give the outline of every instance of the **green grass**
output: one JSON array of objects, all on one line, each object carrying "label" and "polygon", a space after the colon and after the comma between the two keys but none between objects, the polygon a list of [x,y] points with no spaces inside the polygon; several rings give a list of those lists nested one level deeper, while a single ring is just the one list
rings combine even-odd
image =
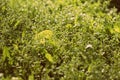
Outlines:
[{"label": "green grass", "polygon": [[0,3],[0,79],[5,80],[63,80],[120,80],[120,18],[119,13],[116,13],[116,9],[108,9],[109,0],[103,2],[102,0],[97,1],[95,0],[55,0],[1,0]]}]

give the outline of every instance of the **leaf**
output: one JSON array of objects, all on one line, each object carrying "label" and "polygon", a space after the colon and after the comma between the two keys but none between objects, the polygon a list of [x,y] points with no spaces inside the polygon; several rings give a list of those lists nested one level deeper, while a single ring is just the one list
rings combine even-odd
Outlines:
[{"label": "leaf", "polygon": [[14,0],[10,0],[10,7],[14,8],[12,7],[14,7],[14,3],[15,1]]},{"label": "leaf", "polygon": [[3,60],[4,62],[7,57],[10,58],[10,56],[9,49],[6,47],[4,47],[3,52],[3,58],[2,56]]},{"label": "leaf", "polygon": [[114,28],[110,28],[110,32],[113,34],[114,33],[115,34],[116,33],[120,33],[120,27],[118,26],[114,26]]},{"label": "leaf", "polygon": [[120,33],[120,27],[116,26],[115,25],[114,30],[115,32]]},{"label": "leaf", "polygon": [[13,27],[13,29],[16,29],[19,24],[19,23],[22,21],[18,20]]},{"label": "leaf", "polygon": [[50,55],[52,54],[46,53],[45,56],[48,60],[49,61],[52,63],[54,62],[53,59],[54,58]]},{"label": "leaf", "polygon": [[29,74],[29,79],[27,80],[34,80],[34,75],[32,73],[30,76]]},{"label": "leaf", "polygon": [[18,45],[17,44],[13,44],[14,49],[17,50],[18,50]]},{"label": "leaf", "polygon": [[39,38],[43,39],[44,38],[48,39],[52,38],[53,34],[54,33],[50,30],[45,30],[41,32],[36,34],[35,37],[35,39],[39,39]]},{"label": "leaf", "polygon": [[45,44],[45,39],[41,39],[40,42],[41,44]]}]

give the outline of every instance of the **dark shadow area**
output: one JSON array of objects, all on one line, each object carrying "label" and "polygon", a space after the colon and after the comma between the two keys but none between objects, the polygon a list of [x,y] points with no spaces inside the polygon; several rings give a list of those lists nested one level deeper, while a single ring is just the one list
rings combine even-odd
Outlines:
[{"label": "dark shadow area", "polygon": [[109,8],[113,8],[113,7],[117,8],[117,12],[120,12],[120,0],[111,0],[110,3]]}]

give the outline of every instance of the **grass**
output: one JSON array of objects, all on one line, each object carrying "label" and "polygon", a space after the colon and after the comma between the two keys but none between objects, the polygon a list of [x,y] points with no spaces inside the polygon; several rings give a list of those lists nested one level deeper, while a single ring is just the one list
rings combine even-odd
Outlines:
[{"label": "grass", "polygon": [[1,0],[0,3],[0,61],[0,79],[5,80],[119,80],[120,78],[120,22],[120,18],[119,13],[116,13],[116,8],[108,9],[109,0],[103,2],[102,0],[98,1],[90,0],[60,0],[20,0],[19,1],[15,0]]}]

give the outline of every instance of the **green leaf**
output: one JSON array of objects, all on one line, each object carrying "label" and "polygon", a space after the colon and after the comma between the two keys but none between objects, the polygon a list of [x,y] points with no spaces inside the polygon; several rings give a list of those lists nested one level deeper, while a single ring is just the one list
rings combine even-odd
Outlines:
[{"label": "green leaf", "polygon": [[19,19],[15,24],[13,28],[16,29],[19,24],[21,21]]},{"label": "green leaf", "polygon": [[4,47],[3,51],[3,55],[2,59],[4,62],[7,57],[10,58],[10,56],[9,49],[6,47]]},{"label": "green leaf", "polygon": [[29,79],[27,80],[34,80],[34,75],[32,73],[30,76],[29,74]]},{"label": "green leaf", "polygon": [[52,63],[54,62],[53,59],[54,58],[50,55],[52,54],[46,53],[45,56],[48,60],[49,61]]}]

